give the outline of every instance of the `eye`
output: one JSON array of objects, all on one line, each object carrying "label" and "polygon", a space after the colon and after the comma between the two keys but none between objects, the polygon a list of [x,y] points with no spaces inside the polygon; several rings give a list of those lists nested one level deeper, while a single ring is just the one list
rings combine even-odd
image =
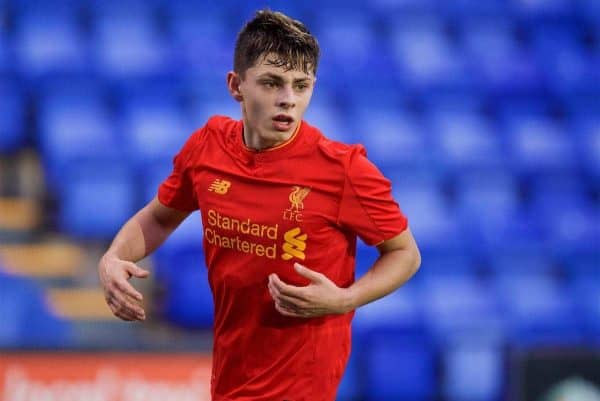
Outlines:
[{"label": "eye", "polygon": [[302,91],[306,90],[309,86],[308,84],[304,83],[299,83],[295,85],[297,90]]},{"label": "eye", "polygon": [[277,83],[273,81],[263,81],[262,83],[265,87],[270,88],[275,88],[277,87]]}]

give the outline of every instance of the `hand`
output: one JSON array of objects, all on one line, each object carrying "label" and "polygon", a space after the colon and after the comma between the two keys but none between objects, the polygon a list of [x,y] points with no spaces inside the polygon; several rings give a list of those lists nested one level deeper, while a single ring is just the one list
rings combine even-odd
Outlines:
[{"label": "hand", "polygon": [[282,315],[307,318],[324,316],[330,314],[341,314],[346,313],[353,309],[348,290],[337,286],[331,280],[321,273],[311,270],[306,267],[295,262],[294,267],[300,275],[312,281],[308,286],[301,287],[290,285],[285,283],[275,274],[270,274],[268,285],[269,291],[275,302],[275,307]]},{"label": "hand", "polygon": [[143,297],[128,281],[132,276],[140,278],[144,278],[148,276],[149,272],[139,267],[133,263],[109,256],[105,256],[101,260],[98,267],[99,279],[104,291],[106,301],[115,316],[127,321],[145,320],[145,312],[141,305]]}]

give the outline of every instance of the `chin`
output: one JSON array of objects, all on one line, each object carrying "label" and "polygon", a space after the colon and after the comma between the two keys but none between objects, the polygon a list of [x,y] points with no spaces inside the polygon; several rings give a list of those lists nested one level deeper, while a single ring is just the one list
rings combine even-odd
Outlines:
[{"label": "chin", "polygon": [[281,137],[281,136],[293,131],[293,127],[285,131],[280,131],[275,128],[271,126],[267,127],[264,132],[264,137],[268,137],[270,139],[277,139]]}]

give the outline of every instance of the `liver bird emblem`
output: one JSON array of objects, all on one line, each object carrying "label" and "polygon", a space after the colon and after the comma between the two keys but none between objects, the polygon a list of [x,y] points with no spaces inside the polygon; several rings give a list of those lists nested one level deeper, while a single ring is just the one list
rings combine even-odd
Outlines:
[{"label": "liver bird emblem", "polygon": [[304,209],[303,201],[306,197],[310,191],[310,188],[306,187],[294,186],[289,196],[289,199],[291,203],[290,209],[297,211]]}]

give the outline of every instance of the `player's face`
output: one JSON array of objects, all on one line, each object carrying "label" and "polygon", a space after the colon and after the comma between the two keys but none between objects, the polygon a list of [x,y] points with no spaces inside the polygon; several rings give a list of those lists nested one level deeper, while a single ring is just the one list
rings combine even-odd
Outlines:
[{"label": "player's face", "polygon": [[314,75],[298,70],[290,70],[270,64],[268,56],[258,64],[246,70],[244,78],[239,78],[239,97],[235,97],[241,102],[245,129],[245,138],[261,147],[274,146],[290,137],[301,120],[312,96],[315,80]]}]

